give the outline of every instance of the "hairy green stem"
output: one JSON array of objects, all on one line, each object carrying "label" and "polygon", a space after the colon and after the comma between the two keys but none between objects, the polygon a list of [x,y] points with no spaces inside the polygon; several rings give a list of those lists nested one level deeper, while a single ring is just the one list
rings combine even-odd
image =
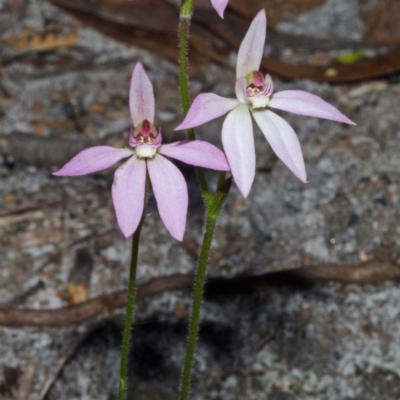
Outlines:
[{"label": "hairy green stem", "polygon": [[[181,7],[179,29],[179,69],[180,87],[182,108],[185,116],[188,112],[190,107],[190,98],[188,86],[188,73],[187,75],[188,67],[187,63],[188,61],[188,54],[189,38],[191,17],[193,12],[193,0],[182,0]],[[204,172],[202,168],[196,167],[196,173],[206,205],[210,202],[211,196]],[[193,141],[195,138],[195,134],[193,129],[187,129],[187,137]]]},{"label": "hairy green stem", "polygon": [[190,19],[192,17],[194,5],[194,0],[183,0],[181,1],[181,5],[180,14],[181,18],[188,18]]},{"label": "hairy green stem", "polygon": [[211,248],[212,241],[217,221],[230,188],[232,179],[230,178],[223,181],[222,179],[214,196],[213,196],[209,206],[206,211],[206,223],[204,236],[199,257],[193,292],[193,301],[189,329],[186,352],[183,370],[181,380],[181,387],[180,400],[188,400],[189,398],[191,377],[194,357],[195,353],[200,321],[201,308],[206,278],[207,265]]},{"label": "hairy green stem", "polygon": [[[181,14],[179,25],[179,68],[180,87],[182,107],[185,116],[189,110],[190,106],[190,98],[188,86],[188,79],[187,75],[188,67],[187,63],[188,61],[188,54],[189,38],[191,17],[183,17]],[[195,135],[193,129],[188,129],[187,134],[190,139],[195,139]]]},{"label": "hairy green stem", "polygon": [[127,386],[127,374],[130,344],[135,299],[136,291],[136,278],[139,243],[140,235],[144,217],[144,212],[143,214],[140,223],[133,236],[132,241],[132,250],[130,268],[128,291],[127,298],[126,311],[123,335],[121,360],[120,365],[120,374],[119,383],[118,400],[124,400]]},{"label": "hairy green stem", "polygon": [[180,400],[188,400],[189,398],[191,375],[199,328],[200,314],[205,282],[206,278],[207,264],[217,219],[207,216],[205,232],[198,263],[198,267],[195,280],[193,294],[194,295],[188,336],[186,353],[182,375],[181,382],[181,387]]}]

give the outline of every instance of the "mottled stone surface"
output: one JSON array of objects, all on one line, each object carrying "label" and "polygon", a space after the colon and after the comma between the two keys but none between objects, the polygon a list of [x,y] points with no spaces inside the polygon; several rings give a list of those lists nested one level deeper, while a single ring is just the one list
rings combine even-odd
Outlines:
[{"label": "mottled stone surface", "polygon": [[[126,287],[130,245],[117,229],[110,193],[114,170],[78,178],[55,178],[50,173],[77,149],[98,141],[124,147],[130,125],[127,102],[129,77],[135,62],[141,59],[155,86],[158,121],[167,141],[183,137],[172,130],[181,120],[176,66],[141,49],[122,45],[101,35],[40,0],[0,2],[0,30],[4,56],[17,52],[9,35],[23,36],[24,29],[39,36],[52,25],[60,37],[71,37],[75,44],[48,54],[17,59],[3,67],[0,83],[0,144],[4,162],[0,169],[0,304],[52,309],[72,302],[71,282],[85,285],[89,298]],[[357,123],[357,127],[282,113],[298,134],[305,155],[309,184],[301,184],[274,155],[261,133],[256,128],[257,175],[249,197],[245,202],[234,186],[217,227],[209,274],[226,277],[293,268],[308,265],[359,263],[373,258],[396,262],[399,258],[400,134],[400,84],[385,80],[336,87],[308,82],[283,82],[275,80],[276,91],[290,88],[308,90],[331,102]],[[400,368],[400,327],[398,316],[400,293],[396,283],[362,287],[333,284],[316,285],[306,290],[278,289],[262,293],[205,300],[199,350],[195,365],[193,399],[241,399],[389,400],[399,398],[398,375]],[[191,296],[179,293],[168,293],[138,304],[131,361],[131,399],[149,400],[176,399]],[[114,399],[119,362],[121,310],[110,321],[90,335],[67,364],[51,390],[48,399]],[[154,277],[194,271],[196,254],[202,231],[203,207],[192,168],[180,165],[188,180],[190,195],[189,221],[182,245],[170,238],[160,220],[154,200],[150,200],[140,248],[139,283]],[[0,327],[0,383],[6,367],[21,367],[34,363],[36,371],[30,400],[34,400],[62,356],[91,324],[76,327],[43,329]],[[234,73],[213,64],[209,75],[191,82],[192,93],[209,90],[224,96],[233,96]],[[220,145],[221,119],[198,129],[198,136]],[[333,3],[329,2],[302,18],[325,18]],[[55,148],[42,157],[44,143]],[[20,206],[20,213],[10,212]]]}]

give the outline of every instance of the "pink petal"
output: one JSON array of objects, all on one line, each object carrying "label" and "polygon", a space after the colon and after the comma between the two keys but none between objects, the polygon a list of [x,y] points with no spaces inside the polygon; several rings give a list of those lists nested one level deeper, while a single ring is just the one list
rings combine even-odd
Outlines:
[{"label": "pink petal", "polygon": [[95,146],[81,151],[59,170],[52,174],[58,176],[76,176],[83,175],[102,170],[111,166],[124,158],[131,156],[133,154],[132,150],[115,148],[110,146]]},{"label": "pink petal", "polygon": [[219,96],[212,93],[204,93],[198,95],[194,100],[189,111],[184,120],[175,130],[180,130],[192,128],[203,124],[206,122],[210,121],[223,115],[239,104],[239,102],[235,99],[230,99]]},{"label": "pink petal", "polygon": [[255,171],[255,153],[253,131],[249,110],[247,105],[239,105],[227,115],[222,128],[222,140],[225,152],[229,162],[234,179],[242,195],[246,198],[249,192],[254,179]]},{"label": "pink petal", "polygon": [[289,90],[276,93],[272,96],[268,106],[278,109],[294,113],[295,114],[327,119],[354,125],[357,125],[349,119],[334,107],[319,97],[308,92],[297,90]]},{"label": "pink petal", "polygon": [[112,187],[112,196],[118,224],[125,238],[130,237],[136,231],[142,216],[144,206],[146,174],[146,162],[134,156],[120,167],[116,170]]},{"label": "pink petal", "polygon": [[223,18],[223,14],[226,7],[229,1],[230,0],[211,0],[211,2],[213,6],[221,18]]},{"label": "pink petal", "polygon": [[246,76],[250,71],[258,71],[259,69],[263,54],[266,35],[266,26],[267,24],[265,11],[263,8],[256,16],[253,20],[240,46],[237,59],[236,77],[238,78]]},{"label": "pink petal", "polygon": [[185,229],[188,204],[188,194],[186,182],[182,174],[176,166],[162,156],[158,155],[147,161],[148,170],[154,194],[157,202],[158,208],[161,218],[170,234],[177,240],[182,241]]},{"label": "pink petal", "polygon": [[155,108],[155,103],[152,83],[148,77],[141,63],[139,61],[135,67],[132,74],[129,98],[129,103],[131,115],[134,126],[136,126],[146,119],[153,124],[154,120]]},{"label": "pink petal", "polygon": [[284,119],[272,112],[267,110],[253,112],[253,116],[264,135],[271,146],[275,153],[301,181],[306,182],[307,180],[304,162],[301,148],[297,136],[292,128]]},{"label": "pink petal", "polygon": [[159,153],[169,157],[171,157],[188,164],[220,171],[231,171],[225,155],[219,148],[207,142],[199,140],[186,140],[180,141],[171,144],[160,146]]}]

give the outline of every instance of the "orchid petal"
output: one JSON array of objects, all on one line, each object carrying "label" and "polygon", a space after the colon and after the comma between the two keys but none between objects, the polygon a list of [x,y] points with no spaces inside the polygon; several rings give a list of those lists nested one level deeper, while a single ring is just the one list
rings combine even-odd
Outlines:
[{"label": "orchid petal", "polygon": [[253,20],[240,46],[237,58],[236,75],[237,78],[244,77],[251,71],[258,71],[259,69],[263,54],[266,35],[266,26],[267,24],[265,11],[263,8],[256,16]]},{"label": "orchid petal", "polygon": [[205,141],[197,140],[186,140],[180,141],[171,144],[160,146],[159,153],[166,156],[171,157],[188,164],[220,171],[231,171],[225,155],[219,148]]},{"label": "orchid petal", "polygon": [[155,157],[147,161],[148,170],[153,190],[157,203],[160,216],[170,234],[177,240],[182,241],[185,229],[188,204],[188,195],[187,186],[184,177],[177,167],[164,157],[157,154]]},{"label": "orchid petal", "polygon": [[136,230],[140,222],[143,213],[145,194],[146,170],[146,162],[134,156],[116,170],[112,187],[112,196],[118,224],[125,238],[130,237]]},{"label": "orchid petal", "polygon": [[59,170],[52,174],[58,176],[75,176],[84,175],[102,170],[107,168],[119,161],[132,155],[133,154],[132,150],[115,148],[110,146],[95,146],[81,151]]},{"label": "orchid petal", "polygon": [[142,65],[139,61],[135,67],[132,74],[129,100],[130,112],[134,126],[136,126],[145,120],[147,120],[152,123],[154,122],[155,107],[155,103],[153,90],[153,86]]},{"label": "orchid petal", "polygon": [[229,1],[230,0],[211,0],[211,2],[213,6],[221,18],[223,18],[223,14],[226,7]]},{"label": "orchid petal", "polygon": [[253,116],[264,135],[275,153],[301,181],[306,182],[307,180],[304,162],[302,152],[298,138],[291,126],[286,121],[272,111],[264,110],[253,112]]},{"label": "orchid petal", "polygon": [[255,150],[252,123],[248,106],[244,105],[239,105],[227,115],[222,128],[222,140],[225,152],[229,162],[234,179],[242,195],[246,198],[249,192],[254,179],[255,171]]},{"label": "orchid petal", "polygon": [[249,104],[250,102],[246,97],[246,90],[247,84],[246,79],[245,77],[241,77],[237,79],[235,85],[235,91],[237,99],[243,104]]},{"label": "orchid petal", "polygon": [[357,125],[349,119],[337,109],[319,97],[306,91],[294,90],[289,90],[276,93],[270,98],[269,107],[270,107],[290,112],[296,114],[327,119],[354,125]]},{"label": "orchid petal", "polygon": [[238,100],[225,98],[211,93],[204,93],[198,95],[194,100],[187,115],[184,120],[175,130],[180,130],[192,128],[203,124],[219,117],[231,110],[239,104]]}]

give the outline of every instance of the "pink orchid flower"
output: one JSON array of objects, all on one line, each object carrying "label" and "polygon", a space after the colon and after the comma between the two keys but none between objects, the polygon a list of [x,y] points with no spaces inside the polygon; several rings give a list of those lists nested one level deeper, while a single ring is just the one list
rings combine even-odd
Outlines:
[{"label": "pink orchid flower", "polygon": [[223,124],[222,133],[223,146],[231,168],[234,179],[243,196],[247,197],[254,179],[255,171],[255,152],[251,114],[267,140],[276,154],[301,181],[306,182],[307,180],[303,157],[299,141],[292,127],[281,117],[269,110],[269,108],[279,109],[301,115],[317,117],[355,125],[354,123],[334,107],[323,100],[319,97],[305,91],[297,90],[287,90],[273,94],[273,82],[269,75],[264,76],[258,71],[262,59],[266,33],[266,15],[264,9],[257,14],[252,22],[238,52],[236,75],[237,79],[235,89],[237,99],[227,99],[211,93],[201,94],[197,96],[184,120],[176,129],[178,130],[192,128],[219,117],[229,112]]},{"label": "pink orchid flower", "polygon": [[67,164],[54,174],[58,176],[79,176],[106,169],[121,160],[127,158],[126,162],[116,170],[112,187],[112,197],[119,227],[126,238],[130,237],[136,230],[140,222],[144,206],[145,197],[146,177],[148,173],[161,217],[166,227],[173,237],[181,242],[185,230],[188,202],[188,192],[186,183],[182,174],[174,164],[167,160],[164,156],[170,157],[192,165],[223,171],[229,171],[229,166],[225,156],[221,150],[207,142],[196,140],[185,140],[166,145],[161,145],[162,138],[160,127],[158,131],[154,125],[155,103],[152,85],[141,63],[137,63],[133,71],[131,83],[129,105],[134,128],[131,129],[129,144],[132,149],[123,149],[106,146],[96,146],[84,150],[71,159]]},{"label": "pink orchid flower", "polygon": [[211,0],[211,2],[213,6],[221,18],[223,18],[223,15],[226,7],[229,1],[230,0]]}]

